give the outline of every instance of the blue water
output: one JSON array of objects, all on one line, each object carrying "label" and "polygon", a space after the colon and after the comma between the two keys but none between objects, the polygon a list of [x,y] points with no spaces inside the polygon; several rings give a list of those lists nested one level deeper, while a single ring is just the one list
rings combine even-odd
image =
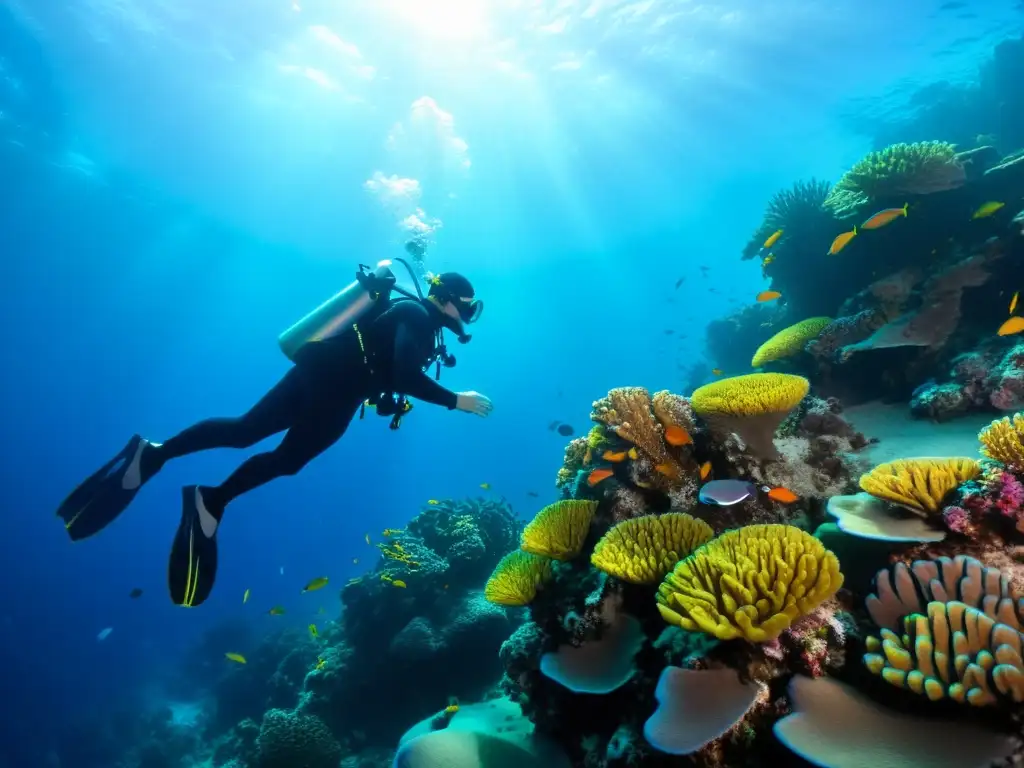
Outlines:
[{"label": "blue water", "polygon": [[[703,328],[763,287],[757,263],[737,259],[770,194],[800,177],[834,178],[871,147],[873,128],[903,110],[909,96],[928,82],[970,80],[999,40],[1021,34],[1019,2],[834,3],[652,0],[359,0],[344,3],[309,0],[87,0],[72,4],[49,1],[0,4],[0,321],[4,330],[0,543],[5,598],[0,605],[0,649],[5,717],[0,718],[0,765],[39,766],[76,719],[143,692],[179,669],[181,655],[206,630],[236,616],[261,633],[274,603],[289,608],[282,621],[304,626],[321,606],[337,615],[337,586],[363,569],[351,559],[371,554],[363,535],[403,525],[428,498],[477,494],[485,482],[524,516],[553,495],[565,440],[547,427],[555,418],[585,430],[590,402],[614,386],[683,387],[683,369],[702,358]],[[274,341],[280,331],[351,278],[357,264],[400,253],[409,215],[435,225],[428,267],[467,272],[488,308],[443,384],[490,395],[496,410],[488,421],[420,404],[396,434],[378,417],[355,423],[346,438],[296,477],[281,479],[233,503],[220,534],[221,569],[214,595],[200,610],[179,610],[166,599],[165,564],[183,483],[219,483],[246,454],[220,450],[171,463],[105,535],[72,546],[53,512],[63,497],[137,431],[157,441],[208,415],[235,415],[247,409],[288,368]],[[420,197],[366,188],[377,174],[418,181]],[[325,573],[333,587],[303,597],[301,585]]]}]

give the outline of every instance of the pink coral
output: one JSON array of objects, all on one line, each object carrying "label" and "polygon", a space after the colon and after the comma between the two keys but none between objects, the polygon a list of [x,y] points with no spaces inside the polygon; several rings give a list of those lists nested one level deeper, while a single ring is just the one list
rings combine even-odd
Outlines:
[{"label": "pink coral", "polygon": [[966,536],[970,536],[973,530],[972,519],[970,512],[962,507],[958,506],[949,506],[944,509],[943,514],[943,520],[945,525],[949,530]]}]

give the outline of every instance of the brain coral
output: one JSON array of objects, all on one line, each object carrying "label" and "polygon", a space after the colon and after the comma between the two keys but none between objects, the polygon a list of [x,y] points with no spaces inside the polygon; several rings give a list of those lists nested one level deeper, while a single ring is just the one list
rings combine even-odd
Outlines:
[{"label": "brain coral", "polygon": [[328,728],[319,717],[278,709],[271,709],[265,713],[257,741],[260,768],[293,768],[300,765],[306,768],[337,768],[342,752],[341,747]]},{"label": "brain coral", "polygon": [[818,336],[820,332],[832,322],[832,318],[824,317],[812,317],[788,327],[778,332],[760,346],[753,356],[751,363],[752,367],[759,367],[769,362],[786,358],[799,354],[807,343]]},{"label": "brain coral", "polygon": [[671,513],[639,517],[620,522],[608,531],[596,545],[591,560],[597,568],[617,578],[636,584],[653,584],[658,582],[683,558],[713,537],[713,530],[708,524],[686,513]]},{"label": "brain coral", "polygon": [[813,536],[793,526],[779,525],[754,525],[730,531],[706,544],[676,566],[662,584],[656,597],[659,610],[666,621],[690,631],[700,630],[722,640],[741,638],[754,642],[765,642],[775,638],[795,621],[813,611],[841,587],[843,580],[837,557]]}]

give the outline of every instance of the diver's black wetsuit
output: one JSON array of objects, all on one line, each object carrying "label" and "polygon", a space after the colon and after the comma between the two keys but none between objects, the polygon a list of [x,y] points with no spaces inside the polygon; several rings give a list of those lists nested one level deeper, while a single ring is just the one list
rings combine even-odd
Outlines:
[{"label": "diver's black wetsuit", "polygon": [[145,475],[155,473],[167,460],[208,449],[221,447],[246,448],[276,433],[288,430],[275,450],[249,457],[220,487],[203,487],[203,496],[212,513],[219,517],[227,503],[242,494],[281,476],[296,474],[310,461],[336,442],[344,433],[358,409],[367,398],[382,393],[400,393],[454,410],[458,396],[433,380],[422,368],[434,357],[436,333],[442,328],[443,314],[430,301],[395,300],[387,310],[360,328],[362,343],[353,330],[321,342],[310,343],[300,350],[294,365],[276,385],[243,416],[234,418],[213,418],[195,424],[156,448],[148,458]]}]

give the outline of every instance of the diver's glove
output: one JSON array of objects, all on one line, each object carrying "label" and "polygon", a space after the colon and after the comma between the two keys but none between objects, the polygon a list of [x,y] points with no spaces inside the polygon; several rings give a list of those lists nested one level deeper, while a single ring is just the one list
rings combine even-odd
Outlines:
[{"label": "diver's glove", "polygon": [[457,395],[456,410],[474,414],[483,417],[489,416],[493,409],[493,405],[490,399],[484,395],[474,391],[459,392]]}]

